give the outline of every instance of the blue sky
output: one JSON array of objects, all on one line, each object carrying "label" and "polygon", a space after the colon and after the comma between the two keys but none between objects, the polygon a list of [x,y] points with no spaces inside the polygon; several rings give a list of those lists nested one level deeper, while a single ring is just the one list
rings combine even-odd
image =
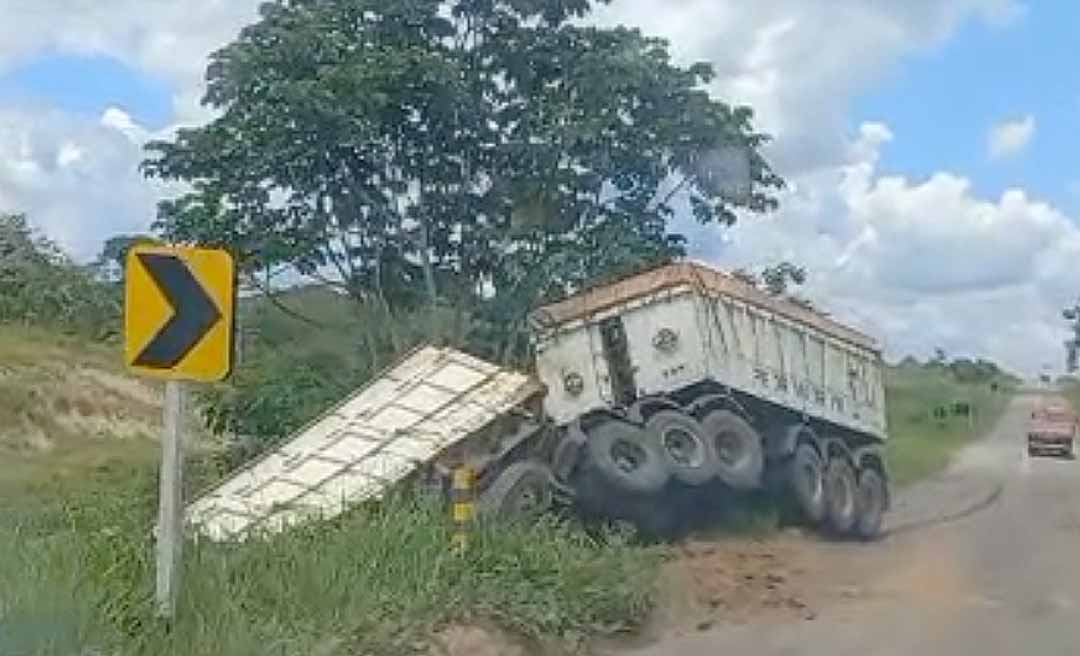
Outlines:
[{"label": "blue sky", "polygon": [[0,98],[5,103],[45,107],[96,119],[110,106],[122,109],[147,128],[158,129],[168,124],[172,117],[172,99],[174,90],[168,83],[143,73],[115,59],[104,56],[82,56],[55,54],[45,54],[36,57],[0,76]]},{"label": "blue sky", "polygon": [[[850,116],[853,126],[864,120],[880,120],[889,125],[896,138],[883,151],[881,171],[919,178],[944,169],[970,177],[978,196],[996,199],[1006,187],[1023,187],[1036,197],[1053,203],[1073,216],[1080,216],[1080,43],[1080,3],[1069,0],[1042,0],[1031,4],[1024,18],[1006,28],[993,28],[980,21],[969,21],[945,45],[928,53],[911,56],[897,64],[879,85],[863,93],[854,103]],[[990,161],[987,152],[987,134],[991,124],[1032,114],[1037,127],[1035,136],[1025,151],[1004,161]]]}]

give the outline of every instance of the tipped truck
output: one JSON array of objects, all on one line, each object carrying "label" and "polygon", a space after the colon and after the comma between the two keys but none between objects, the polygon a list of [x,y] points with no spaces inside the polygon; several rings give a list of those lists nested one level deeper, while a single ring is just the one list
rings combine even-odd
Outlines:
[{"label": "tipped truck", "polygon": [[[634,517],[634,508],[661,512],[674,488],[708,495],[716,483],[734,490],[768,489],[793,499],[807,522],[842,536],[877,537],[889,502],[889,478],[883,451],[886,435],[881,349],[872,339],[807,308],[768,295],[731,276],[700,264],[678,263],[649,270],[536,309],[531,316],[536,376],[508,371],[454,350],[429,347],[417,350],[280,447],[192,504],[188,520],[210,536],[237,537],[256,529],[275,531],[299,517],[334,515],[409,479],[448,492],[451,470],[466,463],[476,469],[480,511],[497,517],[541,512],[560,500],[614,516]],[[438,378],[438,389],[417,392]],[[239,511],[246,519],[224,526]]]}]

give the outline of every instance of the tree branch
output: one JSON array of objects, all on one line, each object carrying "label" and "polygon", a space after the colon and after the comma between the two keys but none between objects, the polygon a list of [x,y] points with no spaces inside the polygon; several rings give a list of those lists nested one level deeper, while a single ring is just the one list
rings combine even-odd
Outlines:
[{"label": "tree branch", "polygon": [[275,295],[271,288],[258,281],[257,277],[249,274],[247,284],[259,290],[262,294],[262,298],[266,299],[279,310],[285,314],[306,324],[324,330],[328,329],[329,326],[300,313],[284,305],[280,299]]}]

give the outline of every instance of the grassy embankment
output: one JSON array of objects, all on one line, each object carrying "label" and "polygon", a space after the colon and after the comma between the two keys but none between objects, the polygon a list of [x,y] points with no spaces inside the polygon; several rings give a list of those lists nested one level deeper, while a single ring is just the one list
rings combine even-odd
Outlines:
[{"label": "grassy embankment", "polygon": [[[203,545],[189,547],[179,621],[168,634],[152,617],[153,552],[148,532],[156,499],[154,434],[159,410],[156,390],[123,376],[117,352],[3,327],[0,336],[0,455],[0,654],[74,653],[77,645],[92,645],[109,654],[267,654],[404,653],[439,624],[483,616],[529,636],[583,635],[635,623],[647,615],[661,551],[633,546],[623,536],[591,537],[573,527],[555,522],[485,531],[467,559],[451,556],[446,518],[437,508],[405,499],[383,508],[361,510],[334,524],[307,529],[274,541],[235,548]],[[989,392],[989,385],[962,386],[938,369],[893,370],[888,377],[891,461],[901,484],[942,468],[950,454],[995,421],[1009,395]],[[929,412],[936,403],[967,399],[977,409],[973,429],[963,417],[937,423]]]},{"label": "grassy embankment", "polygon": [[[888,458],[895,484],[902,486],[921,479],[945,468],[956,451],[993,427],[1006,408],[1013,394],[1013,382],[1003,378],[998,380],[999,390],[993,392],[990,382],[960,383],[946,370],[924,367],[896,367],[888,369],[886,377],[887,413],[889,429]],[[972,418],[951,414],[943,419],[935,418],[931,412],[935,406],[949,406],[958,401],[970,403],[973,411]]]},{"label": "grassy embankment", "polygon": [[[73,654],[88,646],[108,655],[404,654],[440,624],[484,617],[526,636],[582,636],[635,623],[646,615],[660,552],[631,545],[626,534],[592,535],[558,521],[482,532],[465,559],[450,553],[449,521],[442,509],[420,501],[402,499],[378,508],[356,510],[350,517],[263,543],[231,548],[205,544],[189,546],[178,622],[169,631],[152,616],[153,554],[150,532],[156,499],[154,431],[160,411],[157,391],[123,375],[118,354],[107,348],[87,349],[66,340],[0,326],[0,618],[0,655]],[[193,478],[202,474],[199,459],[188,466]]]}]

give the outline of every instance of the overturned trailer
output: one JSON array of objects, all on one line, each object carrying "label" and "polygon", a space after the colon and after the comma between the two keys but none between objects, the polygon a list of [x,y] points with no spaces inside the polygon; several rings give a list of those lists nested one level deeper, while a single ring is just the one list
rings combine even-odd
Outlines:
[{"label": "overturned trailer", "polygon": [[476,470],[481,512],[494,516],[542,511],[559,499],[617,512],[629,504],[661,511],[672,483],[706,494],[714,482],[734,490],[765,489],[792,497],[808,522],[836,534],[875,538],[889,504],[888,472],[882,450],[887,437],[880,347],[870,338],[805,307],[769,295],[728,274],[695,263],[676,263],[650,270],[536,309],[531,316],[535,375],[512,372],[455,350],[426,346],[416,350],[280,446],[196,500],[188,509],[188,523],[213,539],[241,538],[255,531],[275,531],[312,516],[330,516],[410,479],[445,486],[451,469],[466,463]]}]

